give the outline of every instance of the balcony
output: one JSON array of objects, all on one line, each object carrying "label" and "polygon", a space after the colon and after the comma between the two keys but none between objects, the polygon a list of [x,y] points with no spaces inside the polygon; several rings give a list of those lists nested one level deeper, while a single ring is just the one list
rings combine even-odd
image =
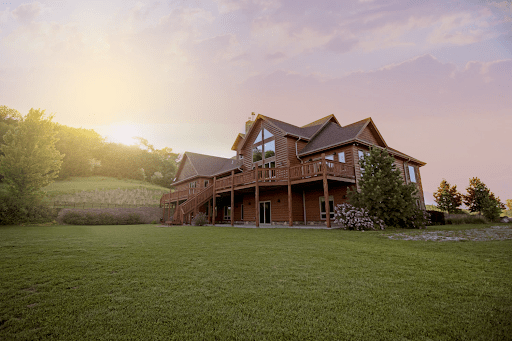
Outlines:
[{"label": "balcony", "polygon": [[[323,178],[324,171],[322,159],[290,167],[270,168],[259,168],[228,176],[216,179],[215,184],[215,192],[221,192],[231,190],[232,186],[235,190],[255,186],[257,181],[259,186],[270,186],[287,185],[289,180],[292,185],[295,184],[319,180]],[[355,171],[354,167],[341,162],[325,160],[325,172],[328,179],[351,183],[355,183]],[[205,189],[201,188],[189,188],[184,190],[175,191],[171,193],[164,194],[161,199],[161,203],[187,199],[193,197],[198,193]]]}]

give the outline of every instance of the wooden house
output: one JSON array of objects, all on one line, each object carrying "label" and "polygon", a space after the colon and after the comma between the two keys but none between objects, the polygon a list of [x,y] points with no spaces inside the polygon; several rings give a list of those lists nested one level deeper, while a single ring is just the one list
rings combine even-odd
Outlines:
[{"label": "wooden house", "polygon": [[361,174],[359,160],[373,146],[384,148],[392,155],[405,181],[415,183],[419,188],[418,204],[424,208],[424,199],[419,168],[425,163],[389,147],[370,117],[343,127],[333,114],[300,127],[265,116],[259,115],[246,123],[246,133],[237,136],[231,150],[236,151],[236,157],[230,159],[186,152],[181,160],[171,192],[161,198],[164,220],[177,224],[190,223],[193,216],[200,211],[206,213],[210,223],[253,224],[257,226],[261,224],[324,224],[330,227],[334,212],[334,206],[347,201],[347,189],[353,186],[357,189]]}]

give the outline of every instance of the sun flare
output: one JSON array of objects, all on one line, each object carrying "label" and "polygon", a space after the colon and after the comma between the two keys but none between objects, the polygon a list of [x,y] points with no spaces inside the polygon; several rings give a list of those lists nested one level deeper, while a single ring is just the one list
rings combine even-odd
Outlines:
[{"label": "sun flare", "polygon": [[127,145],[134,145],[137,141],[133,138],[140,135],[141,137],[141,133],[139,128],[137,125],[129,123],[120,123],[116,124],[112,124],[109,129],[110,131],[107,138],[113,142],[117,143],[121,143]]}]

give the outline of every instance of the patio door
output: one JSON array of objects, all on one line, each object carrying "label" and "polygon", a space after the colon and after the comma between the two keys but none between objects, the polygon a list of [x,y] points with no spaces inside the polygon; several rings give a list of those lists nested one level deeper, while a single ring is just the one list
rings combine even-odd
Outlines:
[{"label": "patio door", "polygon": [[260,207],[259,208],[259,214],[260,224],[270,224],[271,220],[271,202],[269,201],[263,201],[259,203]]}]

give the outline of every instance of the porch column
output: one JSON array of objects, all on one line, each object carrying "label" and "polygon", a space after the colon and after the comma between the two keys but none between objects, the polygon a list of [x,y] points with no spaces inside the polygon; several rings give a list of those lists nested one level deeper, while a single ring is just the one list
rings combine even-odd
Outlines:
[{"label": "porch column", "polygon": [[255,169],[255,221],[256,227],[259,227],[259,186],[258,181],[259,176],[258,174],[259,172],[257,166]]},{"label": "porch column", "polygon": [[291,184],[290,169],[290,165],[288,168],[288,210],[289,226],[293,226],[292,205],[292,197]]},{"label": "porch column", "polygon": [[213,182],[213,194],[212,211],[212,224],[214,227],[215,223],[215,217],[216,199],[216,177],[214,177]]},{"label": "porch column", "polygon": [[327,175],[325,153],[322,153],[322,164],[323,178],[324,200],[326,215],[326,225],[329,229],[331,227],[330,216],[329,194],[328,187]]},{"label": "porch column", "polygon": [[165,217],[165,207],[166,203],[164,200],[163,209],[163,216],[164,224],[166,220]]},{"label": "porch column", "polygon": [[231,226],[234,226],[234,170],[232,170],[231,175],[231,218]]},{"label": "porch column", "polygon": [[208,218],[208,223],[211,223],[211,202],[212,201],[208,200],[208,215],[207,220]]}]

